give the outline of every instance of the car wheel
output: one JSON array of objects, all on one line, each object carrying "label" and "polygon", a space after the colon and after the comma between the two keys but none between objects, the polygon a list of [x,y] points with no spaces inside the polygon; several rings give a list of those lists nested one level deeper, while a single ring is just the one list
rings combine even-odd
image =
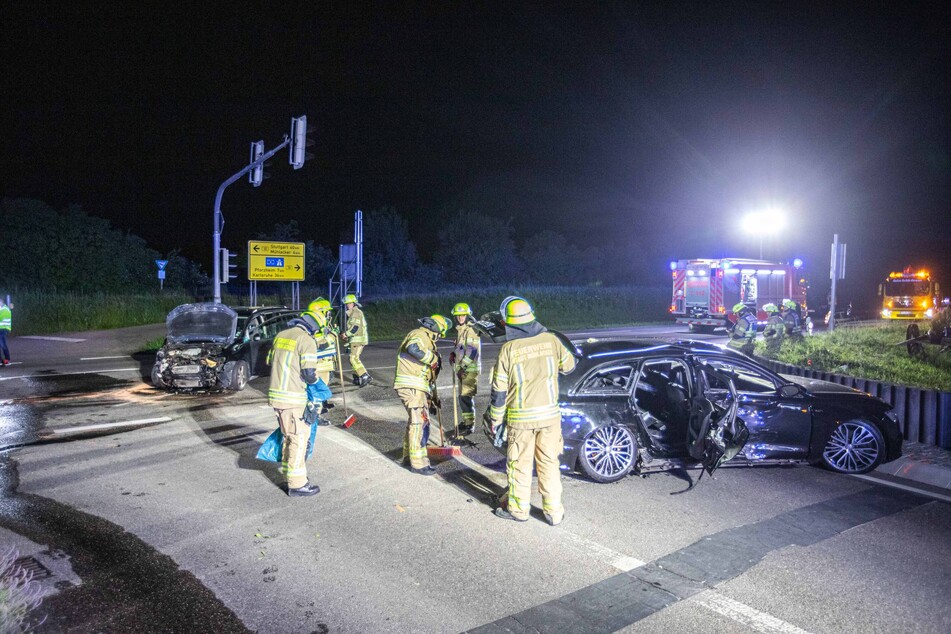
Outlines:
[{"label": "car wheel", "polygon": [[877,426],[872,423],[861,420],[853,420],[842,423],[834,429],[823,450],[822,459],[826,467],[837,472],[851,474],[862,474],[870,471],[880,464],[885,453],[885,444],[881,433]]},{"label": "car wheel", "polygon": [[633,433],[626,427],[622,426],[608,425],[595,430],[586,437],[581,448],[579,459],[583,472],[593,480],[603,483],[613,482],[621,479],[627,475],[634,466],[637,454],[637,446]]},{"label": "car wheel", "polygon": [[151,374],[151,380],[153,385],[157,388],[165,390],[166,386],[161,374],[159,365],[157,362],[153,367]]},{"label": "car wheel", "polygon": [[250,373],[248,364],[245,360],[240,360],[235,363],[232,372],[232,381],[229,389],[236,392],[244,389],[248,382]]}]

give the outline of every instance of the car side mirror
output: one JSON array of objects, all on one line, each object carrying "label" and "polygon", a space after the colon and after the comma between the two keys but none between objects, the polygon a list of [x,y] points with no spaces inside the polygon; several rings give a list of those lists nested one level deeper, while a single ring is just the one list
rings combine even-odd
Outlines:
[{"label": "car side mirror", "polygon": [[802,390],[800,386],[793,384],[787,384],[779,387],[779,395],[783,398],[790,398],[798,396],[802,394]]}]

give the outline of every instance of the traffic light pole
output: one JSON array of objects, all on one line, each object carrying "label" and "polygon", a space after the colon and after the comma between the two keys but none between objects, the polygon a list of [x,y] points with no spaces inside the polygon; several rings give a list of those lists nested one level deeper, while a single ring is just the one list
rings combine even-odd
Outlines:
[{"label": "traffic light pole", "polygon": [[214,303],[221,303],[221,281],[220,244],[224,221],[220,206],[225,189],[258,166],[263,164],[291,143],[290,137],[286,136],[280,144],[227,179],[218,188],[215,201],[213,223],[213,257]]}]

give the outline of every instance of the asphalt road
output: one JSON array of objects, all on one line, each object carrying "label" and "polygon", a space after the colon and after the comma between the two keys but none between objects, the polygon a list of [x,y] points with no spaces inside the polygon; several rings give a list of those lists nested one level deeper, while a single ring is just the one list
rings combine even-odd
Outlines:
[{"label": "asphalt road", "polygon": [[[363,356],[375,383],[347,393],[347,404],[358,420],[352,428],[320,427],[310,474],[323,490],[315,498],[289,499],[281,490],[276,467],[253,459],[258,446],[277,424],[265,398],[267,379],[258,377],[243,393],[175,395],[156,391],[146,383],[152,360],[128,354],[155,334],[146,328],[76,336],[87,341],[15,341],[14,364],[0,375],[0,446],[21,446],[0,454],[0,538],[19,534],[70,565],[75,575],[40,607],[50,615],[40,631],[206,631],[317,632],[668,632],[951,632],[951,505],[931,498],[808,467],[725,469],[684,495],[685,476],[661,474],[601,486],[573,474],[565,477],[566,522],[552,529],[537,515],[524,525],[494,518],[491,501],[506,485],[501,456],[477,433],[461,458],[439,462],[434,479],[411,474],[399,465],[405,413],[391,388],[396,344],[372,344]],[[637,329],[639,334],[686,334],[663,326]],[[341,398],[329,417],[338,424],[345,417]],[[479,412],[486,406],[486,371],[480,385]],[[499,347],[485,345],[485,371]]]}]

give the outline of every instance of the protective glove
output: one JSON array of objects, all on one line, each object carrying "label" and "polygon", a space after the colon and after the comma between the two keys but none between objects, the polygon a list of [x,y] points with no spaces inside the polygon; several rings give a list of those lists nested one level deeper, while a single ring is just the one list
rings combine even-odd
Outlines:
[{"label": "protective glove", "polygon": [[310,401],[306,404],[303,416],[304,422],[308,425],[313,425],[318,421],[320,410],[320,408],[316,402]]},{"label": "protective glove", "polygon": [[451,365],[455,365],[456,359],[456,355],[455,351],[454,351],[450,353],[449,358],[449,362]]}]

